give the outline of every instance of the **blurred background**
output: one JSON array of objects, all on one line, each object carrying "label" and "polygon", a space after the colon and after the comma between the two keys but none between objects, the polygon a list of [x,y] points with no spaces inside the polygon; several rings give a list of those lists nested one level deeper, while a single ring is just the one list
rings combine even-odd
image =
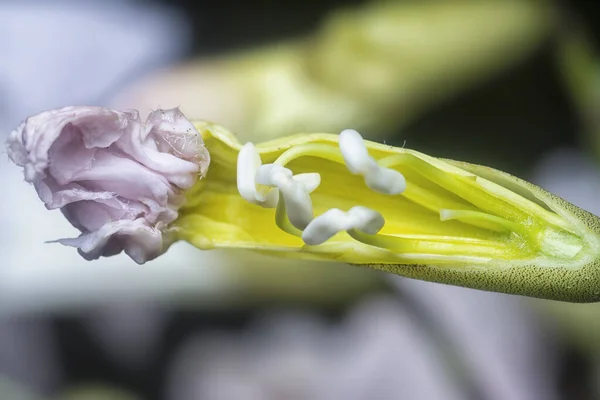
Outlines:
[{"label": "blurred background", "polygon": [[[529,180],[590,211],[600,213],[600,57],[598,50],[600,11],[596,1],[463,0],[393,1],[325,0],[314,4],[297,1],[88,0],[0,1],[0,134],[3,139],[27,116],[51,108],[79,104],[139,109],[143,115],[155,108],[181,107],[188,117],[212,120],[234,131],[242,141],[259,141],[298,132],[334,132],[353,127],[370,139],[408,147],[434,155],[493,166]],[[86,263],[74,250],[43,242],[77,234],[59,212],[48,212],[3,151],[0,163],[2,185],[0,247],[0,399],[280,399],[600,399],[600,304],[578,305],[537,300],[414,281],[346,265],[285,261],[247,253],[201,252],[184,243],[175,244],[163,257],[140,267],[123,255]]]}]

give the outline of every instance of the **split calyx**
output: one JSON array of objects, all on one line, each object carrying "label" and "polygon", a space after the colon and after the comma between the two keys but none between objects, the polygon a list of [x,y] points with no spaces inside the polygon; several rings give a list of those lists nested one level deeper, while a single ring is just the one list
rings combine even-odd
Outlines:
[{"label": "split calyx", "polygon": [[[266,250],[289,251],[299,250],[330,258],[336,247],[350,249],[357,263],[451,264],[472,267],[528,265],[564,266],[585,264],[592,249],[579,228],[556,212],[532,193],[515,186],[513,191],[502,182],[495,182],[444,161],[411,150],[367,142],[355,130],[345,130],[339,135],[314,135],[312,139],[288,146],[264,145],[263,149],[271,147],[277,149],[263,152],[269,160],[265,163],[258,148],[251,143],[243,145],[237,155],[235,174],[238,194],[249,204],[248,212],[264,213],[268,209],[280,234],[271,236]],[[259,226],[251,227],[249,234],[260,229],[275,232],[262,217]],[[219,164],[219,151],[211,152],[213,162]],[[340,254],[337,260],[352,261]],[[228,247],[222,244],[215,243],[216,247]],[[210,152],[211,139],[206,142]],[[207,182],[212,179],[209,171]]]}]

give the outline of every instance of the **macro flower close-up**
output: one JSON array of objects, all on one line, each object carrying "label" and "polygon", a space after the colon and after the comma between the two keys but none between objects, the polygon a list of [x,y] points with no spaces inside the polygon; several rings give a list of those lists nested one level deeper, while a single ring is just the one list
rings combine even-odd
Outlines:
[{"label": "macro flower close-up", "polygon": [[1,1],[0,119],[2,196],[0,242],[0,399],[21,400],[415,400],[600,400],[600,256],[600,95],[599,8],[594,2],[546,0],[362,0],[211,2],[151,0],[28,2]]},{"label": "macro flower close-up", "polygon": [[192,123],[178,110],[155,110],[143,124],[135,111],[127,113],[100,108],[72,107],[31,116],[9,138],[8,147],[10,159],[24,168],[25,180],[33,183],[47,208],[60,208],[71,223],[83,232],[77,239],[58,239],[61,243],[77,247],[86,259],[113,255],[123,250],[138,263],[157,257],[175,240],[185,240],[203,250],[216,248],[249,249],[280,256],[351,263],[418,278],[469,287],[559,300],[592,301],[600,300],[600,284],[598,218],[529,183],[487,167],[432,157],[409,149],[368,142],[355,130],[345,130],[339,134],[301,134],[255,145],[250,142],[242,146],[232,134],[218,125],[201,121]]}]

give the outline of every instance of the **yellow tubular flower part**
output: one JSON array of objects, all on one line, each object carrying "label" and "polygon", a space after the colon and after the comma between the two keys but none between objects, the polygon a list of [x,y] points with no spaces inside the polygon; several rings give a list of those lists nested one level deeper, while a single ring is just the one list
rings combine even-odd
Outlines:
[{"label": "yellow tubular flower part", "polygon": [[[346,131],[341,134],[302,134],[258,144],[242,146],[233,135],[221,127],[207,122],[195,122],[212,157],[207,176],[186,192],[187,200],[170,232],[178,239],[188,241],[200,249],[241,248],[282,257],[338,261],[370,267],[408,277],[492,291],[575,302],[600,301],[600,219],[527,182],[492,168],[432,157],[415,151],[362,140],[356,131]],[[382,173],[393,190],[388,190],[375,182]],[[256,175],[256,182],[238,179],[238,172],[245,176]]]}]

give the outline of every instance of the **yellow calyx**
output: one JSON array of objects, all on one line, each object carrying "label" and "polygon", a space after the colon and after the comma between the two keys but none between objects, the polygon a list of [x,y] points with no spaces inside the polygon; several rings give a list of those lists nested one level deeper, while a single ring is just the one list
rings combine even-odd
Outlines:
[{"label": "yellow calyx", "polygon": [[[245,188],[255,188],[258,198],[272,198],[268,205],[247,201],[238,191],[238,175],[245,169],[236,163],[242,147],[232,135],[217,125],[201,122],[195,124],[211,154],[212,163],[206,177],[187,193],[188,202],[182,209],[175,227],[180,237],[201,248],[243,248],[290,257],[341,261],[358,264],[432,264],[463,268],[492,268],[524,265],[561,266],[576,267],[587,261],[595,247],[586,241],[584,229],[554,210],[533,192],[504,186],[507,175],[499,176],[495,183],[492,176],[482,176],[463,167],[470,165],[440,160],[412,150],[365,142],[371,161],[353,165],[341,150],[339,135],[321,134],[298,135],[255,145],[263,173],[259,183]],[[340,233],[325,231],[321,235],[325,240],[311,238],[315,231],[310,224],[318,222],[327,231],[328,224],[339,225]],[[386,221],[376,229],[360,229],[361,224],[377,220],[378,214]],[[285,193],[290,187],[310,202],[290,205],[296,198]],[[392,194],[383,192],[395,179],[399,182]],[[344,212],[361,206],[362,217]],[[269,173],[287,171],[272,183]],[[304,216],[293,222],[297,213],[289,211],[300,207]],[[289,182],[289,188],[284,190],[281,182]],[[330,209],[340,209],[334,213],[326,214]],[[473,170],[484,167],[470,166]],[[373,212],[365,214],[363,208]]]}]

